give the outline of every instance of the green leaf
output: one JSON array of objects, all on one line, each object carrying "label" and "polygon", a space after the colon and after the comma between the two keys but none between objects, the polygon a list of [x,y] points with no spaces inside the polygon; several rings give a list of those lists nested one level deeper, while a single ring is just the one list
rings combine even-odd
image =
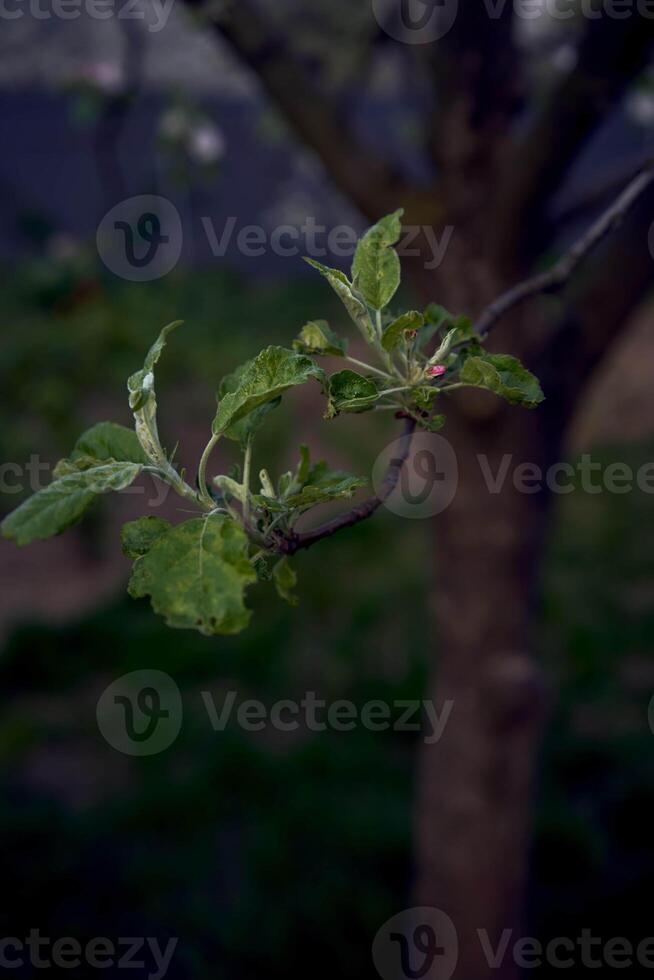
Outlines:
[{"label": "green leaf", "polygon": [[290,470],[280,475],[277,485],[277,495],[281,498],[285,497],[289,492],[294,483],[294,477]]},{"label": "green leaf", "polygon": [[472,319],[463,315],[455,317],[452,321],[451,327],[455,332],[453,345],[457,345],[478,339]]},{"label": "green leaf", "polygon": [[439,394],[438,389],[432,386],[424,385],[417,388],[412,391],[412,398],[418,408],[424,411],[428,411]]},{"label": "green leaf", "polygon": [[332,375],[329,379],[329,388],[328,393],[329,399],[328,408],[324,418],[332,418],[342,412],[364,412],[373,406],[379,397],[376,385],[369,379],[353,371],[347,369]]},{"label": "green leaf", "polygon": [[439,330],[453,319],[452,314],[445,308],[441,305],[436,303],[430,303],[425,310],[425,322]]},{"label": "green leaf", "polygon": [[366,485],[366,481],[362,479],[340,471],[328,471],[317,476],[316,481],[308,483],[299,492],[288,497],[285,503],[292,509],[305,510],[320,504],[353,496],[358,490]]},{"label": "green leaf", "polygon": [[308,447],[300,446],[301,460],[294,474],[288,473],[282,474],[278,481],[279,495],[275,497],[272,485],[267,485],[267,491],[262,480],[263,493],[252,496],[252,502],[256,507],[278,513],[294,511],[302,512],[316,505],[351,496],[360,488],[366,485],[366,481],[344,472],[330,469],[325,461],[319,461],[311,466]]},{"label": "green leaf", "polygon": [[264,555],[260,555],[253,560],[253,564],[257,577],[257,581],[270,581],[272,578],[272,572],[269,566],[269,564]]},{"label": "green leaf", "polygon": [[102,422],[95,425],[84,433],[77,441],[70,457],[73,461],[80,456],[90,456],[100,461],[107,461],[112,460],[126,462],[133,462],[147,465],[148,461],[139,443],[134,431],[123,426],[112,422]]},{"label": "green leaf", "polygon": [[[261,426],[269,413],[281,404],[281,396],[266,402],[232,425],[227,428],[223,434],[227,438],[237,442],[244,448]],[[245,372],[251,370],[252,360],[236,368],[231,374],[226,376],[221,380],[218,391],[219,400],[228,394],[238,391]]]},{"label": "green leaf", "polygon": [[134,431],[112,422],[101,422],[86,431],[77,441],[69,457],[59,462],[54,471],[55,478],[80,470],[87,469],[101,461],[118,461],[131,462],[147,465],[149,461],[142,448]]},{"label": "green leaf", "polygon": [[328,464],[325,460],[318,460],[317,462],[311,465],[303,485],[314,484],[321,482],[331,471]]},{"label": "green leaf", "polygon": [[242,484],[225,475],[214,476],[213,482],[224,498],[226,496],[235,499],[244,506],[245,498],[245,490]]},{"label": "green leaf", "polygon": [[163,328],[155,342],[150,349],[145,359],[143,368],[128,379],[129,404],[134,413],[136,433],[140,444],[149,460],[167,470],[170,465],[161,446],[158,433],[156,416],[157,406],[154,384],[154,369],[166,344],[168,334],[184,321],[174,321]]},{"label": "green leaf", "polygon": [[302,329],[297,339],[293,341],[292,347],[301,353],[327,356],[345,356],[347,352],[347,340],[339,337],[329,326],[326,320],[309,321]]},{"label": "green leaf", "polygon": [[28,499],[2,522],[1,528],[3,536],[15,540],[20,547],[34,540],[41,540],[53,537],[79,521],[98,494],[121,490],[130,485],[142,470],[141,464],[126,462],[109,462],[81,471],[73,472],[63,476]]},{"label": "green leaf", "polygon": [[307,481],[309,475],[311,463],[310,462],[310,451],[308,445],[302,443],[299,448],[300,458],[296,469],[295,480],[299,487],[303,486]]},{"label": "green leaf", "polygon": [[259,494],[251,493],[251,503],[254,508],[271,512],[276,514],[289,512],[289,507],[286,501],[279,498],[272,486],[263,485]]},{"label": "green leaf", "polygon": [[424,323],[424,318],[422,314],[416,311],[408,311],[392,322],[386,327],[382,336],[382,346],[386,351],[390,352],[396,348],[403,338],[408,332],[415,331],[421,328]]},{"label": "green leaf", "polygon": [[424,346],[436,333],[451,330],[455,331],[452,336],[450,346],[458,345],[477,338],[472,319],[462,315],[455,316],[442,306],[432,302],[425,311],[425,325],[419,334],[419,346]]},{"label": "green leaf", "polygon": [[145,359],[143,368],[131,376],[128,381],[128,388],[130,395],[130,406],[134,412],[141,410],[147,402],[155,398],[152,373],[166,345],[168,335],[184,322],[179,320],[170,323],[162,329],[157,339],[151,347]]},{"label": "green leaf", "polygon": [[432,432],[437,432],[445,426],[446,417],[443,415],[436,415],[431,417],[418,416],[414,416],[420,427]]},{"label": "green leaf", "polygon": [[244,590],[257,579],[256,572],[248,558],[248,540],[241,526],[225,515],[216,515],[203,518],[193,519],[175,527],[155,540],[149,551],[135,562],[129,588],[130,594],[136,598],[150,595],[153,610],[163,616],[170,627],[196,629],[206,635],[238,633],[247,626],[251,615],[244,605]]},{"label": "green leaf", "polygon": [[375,330],[372,324],[365,304],[355,293],[353,286],[342,271],[330,268],[312,259],[305,257],[305,261],[320,272],[327,280],[341,300],[351,318],[368,344],[374,344],[376,340]]},{"label": "green leaf", "polygon": [[73,462],[70,458],[66,458],[59,460],[53,469],[53,479],[58,480],[65,476],[77,473],[94,467],[98,465],[98,461],[92,457],[88,456],[80,456]]},{"label": "green leaf", "polygon": [[536,377],[523,367],[519,360],[509,355],[498,355],[484,354],[469,357],[464,363],[459,375],[460,381],[464,384],[488,389],[502,397],[512,404],[520,404],[531,409],[542,402],[544,398],[540,385]]},{"label": "green leaf", "polygon": [[265,510],[274,513],[283,513],[288,511],[288,505],[275,497],[271,497],[265,494],[251,494],[251,501],[254,507],[259,510]]},{"label": "green leaf", "polygon": [[265,349],[253,360],[245,365],[239,378],[237,388],[232,392],[225,394],[219,402],[218,409],[212,426],[214,435],[221,435],[233,425],[263,404],[273,401],[292,387],[303,384],[313,377],[324,384],[325,377],[324,372],[309,358],[304,355],[279,347],[272,346]]},{"label": "green leaf", "polygon": [[121,543],[124,554],[133,560],[141,557],[149,551],[156,540],[171,529],[171,524],[166,520],[153,516],[147,516],[125,524],[121,530]]},{"label": "green leaf", "polygon": [[447,364],[447,360],[449,356],[450,352],[456,341],[457,335],[457,329],[452,327],[446,334],[437,348],[429,359],[428,364],[432,366],[434,365]]},{"label": "green leaf", "polygon": [[267,470],[264,468],[259,471],[259,476],[262,494],[269,498],[276,498],[275,489]]},{"label": "green leaf", "polygon": [[275,565],[272,573],[275,586],[279,595],[292,606],[296,606],[299,600],[293,591],[297,583],[297,575],[295,571],[292,567],[287,557],[282,557]]},{"label": "green leaf", "polygon": [[353,286],[360,292],[367,304],[375,310],[380,310],[386,307],[395,294],[400,284],[400,263],[397,253],[392,247],[400,238],[403,209],[399,209],[370,228],[358,243],[352,267]]}]

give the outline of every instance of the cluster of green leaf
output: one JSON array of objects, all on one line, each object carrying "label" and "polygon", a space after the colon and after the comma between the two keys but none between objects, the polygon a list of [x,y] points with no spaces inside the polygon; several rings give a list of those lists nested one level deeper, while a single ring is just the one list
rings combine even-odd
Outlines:
[{"label": "cluster of green leaf", "polygon": [[[423,312],[392,313],[388,308],[400,285],[400,262],[394,247],[401,235],[401,209],[374,225],[358,243],[349,279],[344,273],[307,259],[330,283],[371,352],[372,364],[349,356],[347,340],[337,336],[323,319],[304,325],[291,349],[270,345],[219,383],[218,404],[209,441],[199,462],[196,485],[191,487],[162,445],[158,430],[154,372],[171,332],[181,321],[166,325],[147,355],[142,368],[128,379],[129,404],[134,415],[134,431],[110,422],[97,424],[79,439],[71,455],[56,466],[53,483],[24,502],[2,523],[2,533],[20,545],[54,536],[78,521],[100,493],[124,489],[145,472],[162,481],[199,510],[199,515],[175,527],[157,517],[144,517],[123,528],[123,550],[135,562],[129,590],[134,597],[150,597],[153,608],[173,627],[194,628],[207,635],[240,632],[251,617],[245,605],[245,590],[257,580],[272,579],[280,596],[293,604],[296,575],[286,555],[297,521],[313,507],[353,496],[366,481],[311,461],[307,447],[301,447],[299,465],[274,481],[264,469],[259,472],[259,490],[252,488],[253,443],[260,428],[288,390],[316,380],[327,398],[326,420],[344,413],[393,410],[431,432],[441,428],[445,417],[437,412],[440,397],[462,387],[486,388],[510,402],[534,408],[543,398],[538,381],[512,356],[486,353],[468,318],[454,316],[433,303]],[[208,480],[207,469],[211,453],[221,437],[238,442],[243,454],[243,466]],[[360,370],[346,367],[329,376],[314,357],[341,358]]]},{"label": "cluster of green leaf", "polygon": [[365,342],[371,348],[375,363],[370,364],[348,356],[347,340],[336,335],[324,320],[306,323],[293,347],[309,355],[340,357],[358,367],[358,371],[346,368],[328,378],[328,418],[347,412],[390,409],[413,418],[419,427],[434,431],[442,426],[445,417],[435,411],[438,397],[461,387],[485,388],[513,403],[532,408],[542,401],[543,395],[536,378],[511,356],[491,354],[484,350],[469,317],[452,315],[440,305],[430,304],[424,312],[412,310],[398,313],[389,309],[401,282],[399,257],[393,247],[401,237],[401,209],[374,225],[358,243],[349,280],[344,273],[311,260],[306,260],[325,277],[341,300]]}]

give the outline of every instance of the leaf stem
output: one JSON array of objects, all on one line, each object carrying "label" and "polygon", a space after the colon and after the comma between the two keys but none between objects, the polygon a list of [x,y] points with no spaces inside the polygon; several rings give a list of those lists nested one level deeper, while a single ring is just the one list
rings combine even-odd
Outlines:
[{"label": "leaf stem", "polygon": [[213,508],[214,504],[208,489],[206,481],[206,470],[209,458],[215,446],[219,440],[220,436],[213,434],[206,447],[203,453],[199,464],[198,473],[198,481],[200,494],[201,498],[205,504]]},{"label": "leaf stem", "polygon": [[382,361],[385,366],[388,373],[392,376],[402,377],[395,365],[391,354],[385,350],[382,344],[383,329],[382,320],[382,315],[381,310],[376,310],[375,313],[374,327],[376,339],[374,346]]},{"label": "leaf stem", "polygon": [[142,471],[158,478],[173,489],[182,497],[198,505],[198,494],[185,481],[170,463],[165,459],[162,465],[156,466],[144,466]]},{"label": "leaf stem", "polygon": [[245,448],[243,466],[243,479],[242,484],[244,493],[243,502],[243,518],[246,525],[249,523],[250,509],[250,480],[252,457],[252,438],[250,435],[247,439]]},{"label": "leaf stem", "polygon": [[396,393],[411,390],[416,386],[412,385],[405,385],[398,387],[389,389],[378,392],[379,397],[385,396]]},{"label": "leaf stem", "polygon": [[372,373],[376,374],[385,379],[389,379],[389,375],[385,372],[375,367],[348,355],[346,356],[346,360]]},{"label": "leaf stem", "polygon": [[403,346],[403,351],[407,374],[410,377],[413,371],[414,347],[414,340],[408,340],[405,336]]},{"label": "leaf stem", "polygon": [[[288,515],[285,513],[279,513],[268,526],[265,531],[266,538],[272,530],[284,520]],[[300,516],[298,513],[298,517]]]}]

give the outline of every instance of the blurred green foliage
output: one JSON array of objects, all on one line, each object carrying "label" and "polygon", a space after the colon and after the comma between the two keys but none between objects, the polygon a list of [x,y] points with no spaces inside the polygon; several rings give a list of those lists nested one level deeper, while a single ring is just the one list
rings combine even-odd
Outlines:
[{"label": "blurred green foliage", "polygon": [[[300,698],[311,689],[328,701],[426,697],[428,659],[438,643],[429,634],[427,569],[439,549],[424,523],[382,515],[303,556],[298,609],[283,608],[266,588],[255,590],[253,627],[238,637],[211,639],[166,629],[145,603],[122,599],[82,620],[55,629],[31,623],[15,630],[0,659],[0,825],[4,856],[2,935],[20,936],[37,927],[50,936],[179,936],[170,976],[179,979],[371,978],[370,942],[384,919],[410,903],[413,778],[420,735],[394,732],[245,733],[232,722],[224,732],[213,732],[199,693],[210,689],[219,704],[228,689],[271,705],[279,698]],[[651,497],[640,493],[590,496],[580,491],[559,500],[544,573],[537,634],[554,705],[539,772],[527,933],[538,937],[577,936],[583,927],[607,938],[623,935],[638,941],[652,932],[649,900],[654,870],[648,823],[654,796],[654,752],[646,711],[654,688],[654,532]],[[161,391],[199,373],[209,395],[218,377],[271,338],[285,344],[328,298],[315,284],[252,288],[214,272],[141,286],[104,281],[96,272],[64,274],[34,267],[15,277],[4,303],[11,327],[3,359],[3,452],[35,451],[44,437],[57,452],[66,450],[86,417],[87,398],[122,398],[124,382],[159,326],[177,315],[184,317],[195,338],[162,363]],[[95,723],[96,700],[110,680],[146,666],[170,672],[182,690],[186,717],[178,741],[161,755],[131,760],[104,743]],[[654,445],[606,452],[636,467],[654,457]],[[270,429],[272,447],[281,452],[290,436],[281,420]],[[359,435],[338,428],[335,437],[352,453]]]},{"label": "blurred green foliage", "polygon": [[[330,540],[321,551],[304,557],[307,574],[298,609],[287,610],[261,589],[252,628],[238,637],[213,640],[164,628],[145,604],[127,600],[82,622],[56,630],[28,625],[16,632],[4,652],[1,671],[4,722],[0,725],[1,823],[8,854],[4,883],[13,896],[0,928],[14,936],[41,922],[53,935],[104,935],[117,918],[120,934],[180,936],[174,976],[199,978],[297,975],[310,963],[312,977],[365,977],[370,971],[368,940],[408,890],[412,774],[418,742],[415,734],[355,732],[292,735],[243,733],[233,719],[225,732],[213,732],[199,692],[211,690],[219,709],[228,689],[271,705],[280,698],[301,699],[310,689],[329,702],[346,697],[359,706],[371,699],[391,700],[417,696],[424,688],[425,583],[421,572],[428,557],[419,527],[393,537],[401,585],[381,559],[393,520],[385,517],[354,534],[344,547]],[[94,703],[109,679],[145,666],[169,671],[182,689],[186,716],[179,740],[161,756],[125,759],[103,741],[95,726]],[[30,787],[35,757],[42,755],[62,784],[51,793]],[[70,784],[81,789],[84,806],[69,806]],[[45,697],[51,707],[44,718],[39,707]]]},{"label": "blurred green foliage", "polygon": [[186,337],[158,367],[160,401],[165,402],[165,385],[182,385],[191,381],[207,393],[214,391],[221,377],[270,341],[288,346],[302,325],[319,309],[335,310],[336,303],[321,284],[302,280],[284,284],[262,282],[253,286],[225,271],[213,268],[190,274],[182,268],[153,283],[129,283],[104,274],[81,247],[67,257],[56,260],[49,258],[3,271],[3,294],[5,330],[0,361],[0,382],[4,395],[0,412],[0,450],[4,459],[21,459],[33,451],[64,451],[73,444],[81,425],[92,419],[93,404],[111,399],[123,410],[122,421],[131,420],[125,393],[127,377],[141,365],[144,355],[163,325],[177,318],[185,320]]}]

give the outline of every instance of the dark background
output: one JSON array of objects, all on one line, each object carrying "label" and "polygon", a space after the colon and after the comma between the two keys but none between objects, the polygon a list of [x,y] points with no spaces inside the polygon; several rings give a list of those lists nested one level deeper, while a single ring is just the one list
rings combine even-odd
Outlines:
[{"label": "dark background", "polygon": [[[385,919],[412,904],[412,827],[418,735],[366,731],[251,735],[233,723],[222,733],[212,731],[199,695],[202,690],[260,698],[266,705],[313,690],[330,701],[427,697],[428,659],[439,651],[429,605],[439,541],[426,524],[385,513],[304,555],[298,563],[300,607],[289,610],[264,587],[255,589],[253,626],[239,637],[210,639],[166,629],[145,604],[125,597],[129,563],[121,554],[117,526],[139,506],[133,497],[102,501],[90,520],[64,537],[20,551],[3,541],[0,570],[0,818],[3,861],[1,936],[134,936],[179,937],[169,976],[176,978],[372,978],[371,941]],[[106,417],[129,425],[124,383],[163,324],[178,317],[186,320],[157,376],[163,429],[190,468],[205,442],[218,378],[268,343],[289,344],[304,320],[321,315],[345,330],[344,317],[326,286],[308,275],[299,257],[245,258],[232,246],[222,259],[210,256],[199,219],[208,214],[219,229],[230,214],[242,225],[300,224],[308,213],[324,224],[366,228],[366,218],[338,192],[316,158],[289,131],[248,70],[179,4],[161,35],[141,34],[128,98],[99,82],[107,65],[124,74],[130,39],[115,22],[38,22],[28,16],[5,24],[0,175],[3,322],[0,417],[1,458],[21,465],[34,453],[52,463],[67,452],[82,428]],[[583,927],[604,938],[654,936],[651,899],[654,870],[651,836],[654,760],[647,707],[654,692],[654,502],[644,493],[591,495],[580,490],[556,501],[534,617],[536,650],[547,680],[549,719],[539,759],[522,935],[578,937]],[[286,3],[274,15],[348,113],[370,148],[396,161],[418,183],[429,175],[416,120],[432,96],[419,77],[407,76],[393,43],[382,39],[364,72],[340,36],[337,16],[322,37],[313,15],[297,20]],[[647,303],[587,394],[565,441],[567,459],[591,450],[596,460],[639,466],[654,459],[651,372],[654,326]],[[122,196],[161,193],[178,206],[184,226],[183,259],[167,277],[147,283],[124,282],[102,266],[94,244],[98,221]],[[124,673],[144,667],[167,671],[183,691],[185,714],[180,738],[161,755],[133,759],[107,745],[97,728],[94,708],[105,686]],[[343,419],[321,424],[319,401],[296,394],[270,422],[261,455],[271,469],[290,467],[303,440],[337,464],[366,476],[377,453],[395,434],[391,420]],[[552,211],[563,210],[590,178],[618,175],[649,153],[653,111],[646,76],[607,118],[568,176]],[[173,110],[219,135],[221,150],[204,162],[161,140],[162,120]],[[534,40],[534,104],[577,35]],[[376,28],[364,3],[347,25],[362,48]],[[565,241],[586,218],[579,216],[560,230]],[[5,495],[6,512],[22,498]],[[14,976],[38,975],[27,965]]]}]

